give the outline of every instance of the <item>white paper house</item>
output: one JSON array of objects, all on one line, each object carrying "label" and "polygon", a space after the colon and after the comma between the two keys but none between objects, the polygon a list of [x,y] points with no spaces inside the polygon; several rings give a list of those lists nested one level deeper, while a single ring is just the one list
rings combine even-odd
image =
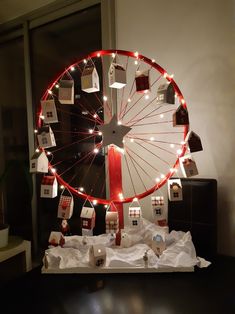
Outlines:
[{"label": "white paper house", "polygon": [[166,244],[164,240],[162,235],[158,234],[156,234],[152,239],[151,247],[153,251],[154,251],[157,256],[161,255],[166,248]]},{"label": "white paper house", "polygon": [[55,198],[57,196],[58,184],[56,178],[53,176],[45,176],[42,178],[41,187],[41,191],[40,196],[43,198]]},{"label": "white paper house", "polygon": [[90,247],[89,256],[90,265],[93,267],[101,267],[105,266],[106,258],[106,249],[104,245],[100,244],[95,244]]},{"label": "white paper house", "polygon": [[167,226],[167,215],[164,203],[164,197],[162,196],[152,196],[151,199],[152,211],[153,219],[154,223],[160,226]]},{"label": "white paper house", "polygon": [[183,200],[182,187],[181,180],[179,179],[169,179],[168,182],[168,196],[170,201],[179,201]]},{"label": "white paper house", "polygon": [[50,99],[52,100],[42,100],[41,103],[42,113],[44,117],[44,122],[47,123],[54,123],[58,122],[57,112],[55,103],[54,99]]},{"label": "white paper house", "polygon": [[192,153],[196,152],[201,151],[203,150],[201,140],[199,136],[195,132],[191,131],[189,131],[185,139],[186,144],[187,144],[190,151]]},{"label": "white paper house", "polygon": [[48,159],[44,151],[38,151],[40,152],[35,152],[35,153],[32,157],[30,161],[30,173],[47,173],[48,171]]},{"label": "white paper house", "polygon": [[184,177],[189,177],[194,176],[198,174],[198,170],[196,164],[196,163],[190,154],[184,156],[179,159],[182,173],[183,173]]},{"label": "white paper house", "polygon": [[140,207],[129,207],[129,225],[134,228],[139,228],[141,224],[142,220],[141,209]]},{"label": "white paper house", "polygon": [[56,146],[56,143],[53,131],[52,130],[49,125],[46,125],[42,127],[38,130],[38,133],[37,135],[39,146],[45,148],[52,147]]},{"label": "white paper house", "polygon": [[106,233],[109,233],[113,234],[118,233],[119,229],[119,219],[118,212],[111,211],[107,211],[106,214],[105,218],[106,228]]},{"label": "white paper house", "polygon": [[70,219],[73,213],[74,203],[73,197],[71,196],[61,195],[60,198],[58,208],[57,218],[67,219],[65,220]]},{"label": "white paper house", "polygon": [[126,72],[123,66],[119,64],[113,63],[111,63],[109,70],[108,76],[109,80],[109,87],[119,89],[123,88],[126,84]]},{"label": "white paper house", "polygon": [[49,239],[48,241],[50,245],[56,246],[61,245],[59,246],[63,246],[65,242],[64,238],[61,232],[52,231],[50,234]]},{"label": "white paper house", "polygon": [[81,220],[81,225],[82,229],[86,229],[91,230],[94,228],[95,224],[95,219],[96,215],[95,210],[93,207],[89,207],[83,206],[80,216]]},{"label": "white paper house", "polygon": [[59,100],[61,104],[74,104],[74,81],[72,80],[60,80],[59,85],[58,100]]},{"label": "white paper house", "polygon": [[136,87],[136,91],[140,93],[145,93],[149,91],[150,89],[150,85],[149,70],[144,70],[146,71],[136,71],[135,77]]},{"label": "white paper house", "polygon": [[100,90],[99,82],[99,78],[98,73],[95,67],[93,66],[89,67],[86,67],[83,71],[81,78],[81,89],[86,92],[89,93],[96,92]]},{"label": "white paper house", "polygon": [[172,83],[164,83],[166,84],[162,84],[158,87],[157,94],[157,99],[156,103],[157,105],[166,104],[174,104],[175,102],[175,93],[174,88]]}]

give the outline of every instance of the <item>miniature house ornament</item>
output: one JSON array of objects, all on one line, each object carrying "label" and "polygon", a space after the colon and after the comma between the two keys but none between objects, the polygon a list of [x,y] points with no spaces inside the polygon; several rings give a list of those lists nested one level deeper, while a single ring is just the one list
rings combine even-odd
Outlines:
[{"label": "miniature house ornament", "polygon": [[141,226],[142,220],[141,208],[142,207],[138,206],[133,207],[131,203],[131,206],[129,208],[129,225],[133,228],[139,228]]},{"label": "miniature house ornament", "polygon": [[175,179],[173,178],[168,180],[168,196],[170,201],[179,201],[183,200],[182,188],[182,184],[180,179]]},{"label": "miniature house ornament", "polygon": [[55,198],[57,196],[58,184],[56,178],[53,176],[45,176],[42,178],[41,187],[41,191],[40,196],[43,198]]},{"label": "miniature house ornament", "polygon": [[196,152],[201,151],[203,150],[201,140],[199,136],[195,132],[191,131],[189,131],[185,139],[186,144],[187,144],[190,151],[192,153]]},{"label": "miniature house ornament", "polygon": [[56,246],[61,245],[59,246],[63,246],[65,242],[63,235],[61,232],[52,231],[50,234],[49,239],[48,241],[50,245]]},{"label": "miniature house ornament", "polygon": [[152,196],[151,199],[152,211],[154,223],[161,226],[166,226],[167,224],[166,213],[164,203],[164,197],[162,196]]},{"label": "miniature house ornament", "polygon": [[182,105],[180,105],[174,113],[173,116],[173,125],[174,127],[187,125],[189,124],[189,120],[187,108]]},{"label": "miniature house ornament", "polygon": [[149,91],[150,89],[150,85],[149,70],[144,70],[146,71],[136,71],[135,77],[136,87],[136,91],[140,93],[145,93]]},{"label": "miniature house ornament", "polygon": [[68,80],[60,80],[59,85],[58,99],[61,104],[74,104],[74,82],[71,78],[70,80],[66,79]]},{"label": "miniature house ornament", "polygon": [[47,123],[57,123],[58,121],[57,112],[55,103],[54,99],[50,99],[52,100],[42,100],[41,103],[42,113],[44,117],[44,122]]},{"label": "miniature house ornament", "polygon": [[67,219],[65,220],[70,219],[73,213],[74,202],[73,197],[72,195],[68,195],[68,196],[63,194],[63,191],[62,193],[59,200],[58,211],[57,216],[58,218]]},{"label": "miniature house ornament", "polygon": [[167,104],[175,104],[175,93],[174,88],[172,83],[164,83],[166,84],[162,84],[158,87],[157,94],[157,100],[156,104],[158,105]]},{"label": "miniature house ornament", "polygon": [[157,234],[152,238],[152,240],[151,245],[152,249],[158,257],[159,256],[160,256],[166,248],[166,244],[162,236],[163,235]]},{"label": "miniature house ornament", "polygon": [[82,234],[84,236],[88,235],[92,236],[93,234],[93,229],[95,225],[95,221],[96,215],[94,207],[89,207],[83,206],[80,216],[81,220]]},{"label": "miniature house ornament", "polygon": [[54,134],[50,126],[48,125],[44,125],[46,126],[41,127],[38,131],[37,137],[40,148],[41,147],[45,148],[57,146],[56,145]]},{"label": "miniature house ornament", "polygon": [[106,228],[106,233],[109,233],[113,234],[118,233],[119,229],[119,219],[118,212],[111,211],[107,211],[106,214],[105,218]]},{"label": "miniature house ornament", "polygon": [[106,249],[104,245],[100,244],[95,244],[91,246],[89,252],[89,257],[90,265],[94,267],[101,267],[105,266],[106,258]]},{"label": "miniature house ornament", "polygon": [[99,81],[99,77],[95,66],[90,66],[84,68],[81,78],[81,89],[86,92],[89,93],[96,92],[100,90]]},{"label": "miniature house ornament", "polygon": [[47,173],[48,171],[48,159],[44,151],[38,151],[40,152],[35,152],[35,154],[31,157],[30,164],[30,173]]},{"label": "miniature house ornament", "polygon": [[126,84],[126,72],[123,66],[119,64],[115,63],[111,63],[109,70],[108,76],[109,78],[109,87],[112,88],[120,89],[124,87]]},{"label": "miniature house ornament", "polygon": [[179,159],[182,173],[183,173],[184,177],[189,177],[194,176],[198,174],[198,170],[196,164],[196,163],[190,154],[186,155],[185,155]]}]

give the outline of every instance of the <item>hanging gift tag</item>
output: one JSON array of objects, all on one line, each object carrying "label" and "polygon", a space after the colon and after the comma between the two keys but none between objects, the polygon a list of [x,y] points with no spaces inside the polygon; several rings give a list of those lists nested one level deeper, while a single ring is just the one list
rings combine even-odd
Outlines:
[{"label": "hanging gift tag", "polygon": [[64,80],[60,80],[59,85],[58,99],[61,104],[74,104],[74,81],[71,79],[68,79]]},{"label": "hanging gift tag", "polygon": [[57,146],[56,145],[54,134],[50,126],[48,125],[44,125],[46,126],[41,127],[38,131],[37,137],[40,148],[41,147],[45,148]]},{"label": "hanging gift tag", "polygon": [[157,99],[156,103],[157,105],[168,104],[175,104],[175,93],[174,88],[172,83],[164,83],[166,84],[162,84],[158,87],[157,94]]},{"label": "hanging gift tag", "polygon": [[123,66],[119,64],[115,63],[111,63],[109,70],[108,76],[109,78],[109,87],[118,89],[123,88],[126,84],[126,72]]},{"label": "hanging gift tag", "polygon": [[169,179],[168,182],[168,196],[170,201],[179,201],[183,200],[182,187],[181,180],[179,179]]},{"label": "hanging gift tag", "polygon": [[95,66],[93,65],[91,66],[89,66],[85,67],[82,73],[81,80],[81,89],[86,92],[88,93],[97,92],[100,90],[99,82],[99,78],[98,73]]},{"label": "hanging gift tag", "polygon": [[61,194],[59,202],[58,209],[57,217],[59,218],[66,219],[70,219],[73,213],[74,203],[73,197],[69,191],[67,190],[70,195],[64,195],[65,191],[64,189]]},{"label": "hanging gift tag", "polygon": [[185,155],[179,159],[182,173],[183,173],[184,177],[190,177],[194,176],[198,174],[198,170],[196,164],[196,163],[190,154],[186,155]]},{"label": "hanging gift tag", "polygon": [[[134,228],[139,228],[141,226],[142,222],[142,214],[140,204],[138,200],[133,200],[131,204],[130,204],[128,216],[129,216],[129,225]],[[134,203],[137,206],[133,206]]]},{"label": "hanging gift tag", "polygon": [[40,196],[43,198],[55,198],[57,195],[58,188],[58,184],[56,178],[53,176],[45,176],[42,178],[41,187],[41,191]]},{"label": "hanging gift tag", "polygon": [[31,157],[30,164],[30,173],[47,173],[48,171],[48,159],[44,151],[38,151],[40,152],[35,152],[35,154]]},{"label": "hanging gift tag", "polygon": [[44,122],[47,123],[57,123],[58,121],[57,112],[55,103],[54,99],[50,99],[52,100],[43,100],[41,101],[42,113],[44,117]]}]

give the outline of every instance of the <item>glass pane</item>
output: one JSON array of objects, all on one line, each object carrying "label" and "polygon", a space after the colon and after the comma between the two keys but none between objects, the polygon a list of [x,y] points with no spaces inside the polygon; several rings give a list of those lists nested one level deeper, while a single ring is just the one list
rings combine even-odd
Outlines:
[{"label": "glass pane", "polygon": [[23,38],[19,38],[5,43],[0,46],[0,70],[1,74],[0,79],[1,92],[0,109],[0,180],[1,202],[1,207],[5,214],[4,216],[5,220],[10,226],[10,233],[16,235],[31,239],[31,197],[32,185],[31,178],[28,167],[28,150],[27,115],[25,91],[24,63],[23,48]]},{"label": "glass pane", "polygon": [[[59,75],[70,65],[74,63],[89,52],[101,49],[101,21],[100,6],[98,5],[87,9],[32,30],[31,35],[32,66],[33,86],[34,104],[35,114],[39,110],[41,98],[49,86],[55,79]],[[61,160],[66,160],[64,168],[68,168],[71,161],[82,149],[81,145],[69,146],[74,140],[74,134],[78,127],[84,127],[79,118],[77,104],[81,95],[79,94],[80,84],[79,82],[80,76],[73,72],[73,78],[75,82],[75,100],[74,105],[63,105],[59,103],[56,95],[55,100],[59,123],[50,123],[51,128],[56,135],[57,140],[57,146],[53,149],[58,149],[62,147],[70,147],[66,150],[62,150],[58,158]],[[61,219],[57,219],[57,211],[59,200],[59,196],[55,198],[40,198],[40,186],[43,175],[37,175],[37,179],[39,211],[39,234],[40,244],[45,246],[48,242],[49,232],[55,230],[60,230]],[[82,206],[83,200],[75,199],[74,212],[72,218],[69,222],[72,234],[80,234],[80,211]],[[71,170],[68,174],[71,179],[74,174]],[[92,178],[86,178],[86,182],[92,182]],[[86,125],[87,130],[90,125]],[[88,163],[85,167],[89,167]],[[87,169],[83,169],[84,173]],[[90,145],[88,140],[87,145]]]}]

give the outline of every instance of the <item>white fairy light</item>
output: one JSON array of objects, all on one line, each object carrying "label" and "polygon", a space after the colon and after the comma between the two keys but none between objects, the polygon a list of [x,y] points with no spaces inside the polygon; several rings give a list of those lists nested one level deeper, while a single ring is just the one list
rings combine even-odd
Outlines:
[{"label": "white fairy light", "polygon": [[131,101],[131,99],[129,97],[127,101],[130,103]]},{"label": "white fairy light", "polygon": [[171,143],[170,146],[172,148],[176,147],[175,146],[175,145]]},{"label": "white fairy light", "polygon": [[185,104],[185,101],[182,97],[181,102],[183,104]]},{"label": "white fairy light", "polygon": [[51,172],[54,173],[56,173],[56,169],[55,168],[51,168]]},{"label": "white fairy light", "polygon": [[54,93],[50,90],[48,90],[48,93],[50,94]]},{"label": "white fairy light", "polygon": [[161,120],[164,116],[164,114],[160,114],[160,115]]},{"label": "white fairy light", "polygon": [[107,101],[108,97],[104,95],[103,98],[104,101]]},{"label": "white fairy light", "polygon": [[180,149],[178,149],[177,152],[178,155],[181,155],[182,154],[182,150]]},{"label": "white fairy light", "polygon": [[154,137],[150,137],[150,141],[154,141]]},{"label": "white fairy light", "polygon": [[164,72],[164,75],[163,75],[165,79],[168,75],[167,72]]},{"label": "white fairy light", "polygon": [[174,168],[170,168],[170,172],[172,173],[176,171],[175,170]]},{"label": "white fairy light", "polygon": [[170,78],[173,78],[174,76],[174,74],[172,74],[171,73]]},{"label": "white fairy light", "polygon": [[71,66],[70,69],[71,71],[75,71],[75,67],[73,66]]},{"label": "white fairy light", "polygon": [[96,155],[99,151],[99,149],[97,148],[96,149],[95,147],[94,152]]},{"label": "white fairy light", "polygon": [[122,199],[124,198],[122,193],[119,193],[118,195],[120,200],[124,200]]},{"label": "white fairy light", "polygon": [[99,136],[102,136],[102,132],[100,130],[98,133]]},{"label": "white fairy light", "polygon": [[85,60],[84,58],[83,63],[86,64],[87,62],[86,58]]},{"label": "white fairy light", "polygon": [[115,53],[112,53],[112,58],[115,58]]},{"label": "white fairy light", "polygon": [[99,53],[97,53],[97,57],[100,57],[102,55]]},{"label": "white fairy light", "polygon": [[122,125],[122,121],[119,120],[117,123],[118,125]]},{"label": "white fairy light", "polygon": [[82,193],[84,190],[84,188],[83,187],[79,187],[79,189]]},{"label": "white fairy light", "polygon": [[135,57],[138,58],[139,54],[137,50],[134,54]]},{"label": "white fairy light", "polygon": [[94,200],[92,201],[93,205],[97,205],[98,203],[98,201],[96,200]]},{"label": "white fairy light", "polygon": [[180,143],[181,145],[185,145],[185,141],[181,141]]},{"label": "white fairy light", "polygon": [[152,59],[152,63],[155,63],[155,59]]},{"label": "white fairy light", "polygon": [[93,129],[89,129],[89,133],[91,134],[95,131]]},{"label": "white fairy light", "polygon": [[50,151],[47,151],[47,154],[48,156],[52,154]]},{"label": "white fairy light", "polygon": [[38,133],[38,130],[36,129],[35,128],[34,133]]},{"label": "white fairy light", "polygon": [[160,182],[160,178],[157,177],[155,180],[158,184]]},{"label": "white fairy light", "polygon": [[107,203],[106,205],[105,203],[104,208],[106,208],[107,210],[108,206]]},{"label": "white fairy light", "polygon": [[138,65],[138,61],[136,59],[134,62],[135,65]]},{"label": "white fairy light", "polygon": [[132,139],[131,137],[130,142],[132,142],[133,144],[134,140],[133,137]]},{"label": "white fairy light", "polygon": [[56,84],[55,87],[58,88],[59,88],[59,84]]},{"label": "white fairy light", "polygon": [[137,202],[138,200],[138,198],[136,196],[134,199],[133,197],[133,202]]},{"label": "white fairy light", "polygon": [[60,185],[60,189],[64,189],[65,188],[64,185]]},{"label": "white fairy light", "polygon": [[95,114],[92,116],[96,119],[98,116],[99,115]]},{"label": "white fairy light", "polygon": [[145,96],[146,101],[147,100],[149,99],[149,95],[147,93]]},{"label": "white fairy light", "polygon": [[162,179],[166,177],[164,176],[166,175],[162,174],[160,176]]},{"label": "white fairy light", "polygon": [[40,119],[44,120],[45,119],[44,115],[40,115]]},{"label": "white fairy light", "polygon": [[41,151],[37,148],[37,149],[34,151],[38,153],[39,152]]}]

